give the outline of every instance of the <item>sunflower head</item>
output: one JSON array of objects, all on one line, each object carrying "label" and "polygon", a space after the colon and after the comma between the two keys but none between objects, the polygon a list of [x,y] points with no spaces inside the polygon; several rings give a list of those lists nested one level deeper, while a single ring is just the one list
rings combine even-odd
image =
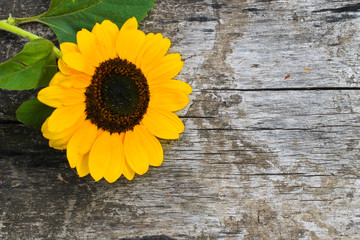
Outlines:
[{"label": "sunflower head", "polygon": [[59,72],[55,74],[48,87],[41,90],[38,95],[38,99],[45,104],[56,108],[50,117],[43,123],[42,130],[44,137],[48,138],[50,146],[57,149],[66,149],[68,161],[71,167],[76,169],[80,177],[90,174],[96,182],[104,177],[108,182],[115,182],[122,174],[131,181],[136,173],[141,175],[148,171],[149,166],[160,166],[163,160],[163,150],[158,138],[169,139],[176,139],[184,129],[183,123],[173,112],[184,108],[189,102],[188,94],[193,90],[188,84],[173,78],[179,73],[183,66],[180,54],[175,53],[167,54],[171,42],[160,34],[145,34],[139,30],[136,18],[132,18],[125,22],[121,29],[111,22],[107,20],[95,25],[91,32],[83,29],[77,33],[77,43],[63,43],[59,46],[64,56],[58,61]]}]

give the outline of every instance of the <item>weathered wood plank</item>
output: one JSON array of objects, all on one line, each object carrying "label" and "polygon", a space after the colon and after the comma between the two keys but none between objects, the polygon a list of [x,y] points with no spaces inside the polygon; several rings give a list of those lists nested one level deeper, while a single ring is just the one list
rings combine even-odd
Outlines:
[{"label": "weathered wood plank", "polygon": [[[359,220],[356,213],[358,203],[360,165],[358,161],[359,145],[359,107],[342,108],[349,105],[338,101],[339,91],[320,91],[270,92],[216,92],[195,93],[195,100],[183,118],[187,129],[179,141],[164,143],[165,161],[162,167],[155,169],[129,183],[124,180],[110,186],[106,182],[94,183],[89,177],[79,180],[67,165],[64,154],[48,149],[44,140],[30,129],[16,125],[6,125],[2,138],[8,143],[2,151],[11,154],[0,162],[5,185],[1,192],[7,192],[7,223],[14,217],[20,217],[15,209],[18,204],[26,207],[30,219],[19,221],[24,225],[32,225],[35,217],[31,212],[36,208],[40,215],[37,235],[53,232],[50,237],[100,236],[103,232],[103,222],[111,226],[116,233],[108,233],[107,238],[116,238],[122,236],[137,236],[145,228],[147,234],[156,235],[170,233],[172,237],[181,238],[181,234],[197,237],[203,231],[205,235],[217,238],[243,236],[251,230],[254,237],[273,238],[281,234],[289,238],[308,237],[311,229],[319,236],[337,236],[341,233],[348,237],[355,236],[357,228],[350,225]],[[61,224],[50,221],[49,209],[61,219],[71,214],[68,220],[59,220]],[[161,230],[151,225],[159,221],[166,222],[166,227],[160,223]],[[17,199],[25,188],[28,196]],[[81,220],[85,211],[89,220],[85,223]],[[29,143],[24,141],[29,135],[35,138]],[[259,118],[264,112],[268,112],[268,119]],[[49,190],[53,188],[68,188],[72,190]],[[46,199],[48,206],[40,209]],[[356,96],[356,91],[350,91],[351,96]],[[351,101],[359,102],[358,96]],[[205,108],[205,104],[215,108]],[[90,226],[88,232],[82,230]],[[39,229],[47,229],[44,233]],[[329,235],[330,228],[333,235]]]},{"label": "weathered wood plank", "polygon": [[[360,138],[359,73],[360,7],[358,1],[328,1],[218,0],[188,1],[160,0],[140,28],[150,32],[161,32],[173,41],[171,51],[182,53],[185,63],[184,69],[178,77],[192,84],[194,91],[191,96],[191,104],[179,113],[186,126],[185,131],[177,141],[162,141],[166,160],[160,168],[151,168],[148,173],[129,182],[122,179],[112,185],[102,181],[96,183],[89,177],[79,179],[69,167],[64,152],[50,149],[40,133],[16,122],[14,112],[21,101],[35,94],[33,90],[24,94],[12,91],[0,91],[0,239],[137,239],[143,237],[149,239],[360,239],[360,165],[359,158]],[[0,5],[1,16],[6,17],[8,11],[14,11],[20,15],[33,15],[46,7],[50,1],[14,1]],[[8,59],[21,49],[22,42],[16,37],[0,32],[1,47],[6,42],[6,48],[1,48],[0,60]],[[54,38],[45,27],[40,30],[41,34]],[[29,23],[26,27],[36,32],[35,25]]]}]

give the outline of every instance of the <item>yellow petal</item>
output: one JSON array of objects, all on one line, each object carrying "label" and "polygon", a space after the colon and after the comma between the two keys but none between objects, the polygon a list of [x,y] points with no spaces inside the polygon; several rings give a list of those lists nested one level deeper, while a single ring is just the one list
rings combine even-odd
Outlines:
[{"label": "yellow petal", "polygon": [[85,29],[80,30],[82,31],[77,32],[77,33],[76,37],[79,49],[84,58],[95,67],[96,67],[104,60],[99,49],[99,45],[96,38],[95,37],[92,33]]},{"label": "yellow petal", "polygon": [[161,59],[164,57],[168,50],[171,44],[170,40],[166,38],[164,39],[161,34],[156,34],[156,36],[151,40],[153,40],[144,53],[144,54],[141,60],[140,65],[141,70],[145,73],[149,72],[151,70],[159,64]]},{"label": "yellow petal", "polygon": [[76,169],[79,175],[79,177],[83,177],[89,174],[89,153],[86,154],[82,156],[82,157],[79,161],[76,167]]},{"label": "yellow petal", "polygon": [[131,17],[133,18],[128,19],[123,25],[121,28],[120,32],[123,31],[125,31],[134,30],[138,28],[138,23],[135,17]]},{"label": "yellow petal", "polygon": [[91,78],[89,75],[80,73],[80,74],[71,75],[61,79],[58,84],[64,87],[73,88],[85,88],[89,86],[91,82]]},{"label": "yellow petal", "polygon": [[83,121],[84,120],[80,119],[74,124],[70,127],[58,132],[50,132],[48,128],[48,125],[49,119],[48,117],[42,126],[41,130],[45,138],[53,140],[58,140],[64,138],[68,138],[68,137],[73,135],[76,130],[82,125]]},{"label": "yellow petal", "polygon": [[58,62],[58,67],[62,74],[67,75],[71,75],[80,73],[80,72],[72,68],[66,64],[63,60],[64,59],[59,59]]},{"label": "yellow petal", "polygon": [[54,148],[60,150],[66,149],[69,141],[70,139],[80,126],[81,126],[82,122],[81,120],[76,122],[74,125],[60,132],[50,132],[48,129],[48,125],[49,117],[44,123],[42,126],[41,130],[43,134],[44,137],[49,139],[49,146]]},{"label": "yellow petal", "polygon": [[183,132],[184,126],[181,120],[173,113],[169,111],[157,108],[149,107],[146,114],[144,116],[142,122],[147,129],[154,135],[160,138],[167,139],[175,139],[179,138],[179,133]]},{"label": "yellow petal", "polygon": [[67,137],[60,139],[55,139],[57,140],[50,139],[49,142],[49,146],[53,148],[58,150],[62,150],[66,149],[68,143],[70,139],[70,136],[67,136]]},{"label": "yellow petal", "polygon": [[85,101],[84,89],[76,89],[66,88],[59,86],[51,86],[44,88],[39,92],[37,97],[39,101],[49,106],[56,108],[62,106],[77,104]]},{"label": "yellow petal", "polygon": [[135,173],[130,167],[127,162],[126,160],[125,163],[123,171],[123,175],[130,181],[134,178]]},{"label": "yellow petal", "polygon": [[152,166],[159,166],[162,164],[163,160],[163,149],[158,139],[152,134],[144,127],[141,125],[139,125],[140,129],[141,129],[140,134],[141,132],[141,138],[144,143],[143,147],[145,148],[150,158],[148,163]]},{"label": "yellow petal", "polygon": [[126,34],[120,35],[119,33],[116,43],[116,48],[118,55],[121,59],[125,59],[135,64],[135,60],[138,54],[142,47],[143,43],[145,39],[145,35],[142,31],[136,30],[130,30],[132,31],[127,31]]},{"label": "yellow petal", "polygon": [[105,171],[104,178],[110,183],[115,182],[121,175],[123,171],[125,164],[125,158],[123,146],[123,141],[122,141],[124,133],[118,134],[119,133],[115,133],[110,136],[111,146],[111,156],[107,170]]},{"label": "yellow petal", "polygon": [[141,67],[141,63],[144,57],[144,54],[145,56],[147,51],[152,45],[152,44],[156,42],[161,41],[162,37],[162,35],[160,34],[156,34],[150,33],[145,36],[142,46],[137,54],[134,64],[139,68]]},{"label": "yellow petal", "polygon": [[66,78],[66,75],[62,74],[60,71],[56,73],[51,80],[49,84],[49,86],[58,85],[59,83],[62,79]]},{"label": "yellow petal", "polygon": [[123,59],[126,59],[131,62],[135,64],[134,60],[138,54],[138,53],[141,49],[144,41],[145,35],[142,31],[137,30],[138,26],[137,20],[133,17],[128,20],[124,23],[117,36],[116,41],[116,50],[119,57]]},{"label": "yellow petal", "polygon": [[183,66],[183,61],[182,63],[180,54],[168,54],[162,59],[158,65],[154,68],[145,76],[149,82],[150,85],[155,84],[159,84],[171,79],[175,77],[181,70]]},{"label": "yellow petal", "polygon": [[54,110],[54,111],[50,117],[49,116],[48,128],[50,132],[60,132],[70,127],[76,123],[79,119],[85,119],[85,103],[80,103],[82,104],[78,104],[64,107],[60,107]]},{"label": "yellow petal", "polygon": [[114,48],[115,48],[116,37],[119,31],[117,25],[108,20],[104,20],[101,24],[96,23],[93,29],[92,28],[92,33],[95,35],[98,40],[99,44],[99,49],[102,53],[103,59],[110,59],[114,58],[118,55],[117,54]]},{"label": "yellow petal", "polygon": [[156,87],[170,89],[182,92],[183,93],[188,95],[189,94],[192,92],[192,87],[188,84],[182,81],[176,80],[170,80],[159,84],[153,85],[149,85],[150,89],[150,93],[152,88],[152,87]]},{"label": "yellow petal", "polygon": [[77,44],[69,42],[64,42],[60,44],[60,49],[63,55],[66,54],[67,54],[71,52],[80,52]]},{"label": "yellow petal", "polygon": [[97,126],[93,124],[88,120],[86,120],[79,129],[71,138],[68,144],[67,149],[67,157],[71,168],[72,168],[76,167],[79,161],[81,160],[82,156],[89,152],[94,142],[97,135]]},{"label": "yellow petal", "polygon": [[90,173],[94,180],[97,181],[104,177],[105,172],[108,168],[111,156],[111,148],[110,133],[105,131],[96,139],[90,151],[89,160],[89,167]]},{"label": "yellow petal", "polygon": [[150,99],[149,106],[152,107],[165,109],[171,111],[177,111],[183,108],[189,103],[189,99],[187,95],[182,92],[176,90],[158,87],[154,87],[150,89]]},{"label": "yellow petal", "polygon": [[91,76],[93,75],[95,71],[95,67],[89,63],[89,62],[81,53],[75,52],[70,52],[72,53],[65,54],[61,57],[65,64],[66,64],[70,67],[78,71],[83,72]]},{"label": "yellow petal", "polygon": [[150,155],[147,150],[148,149],[144,146],[148,143],[141,137],[145,134],[142,134],[142,126],[139,125],[135,126],[133,130],[127,131],[125,134],[124,147],[125,157],[127,162],[133,171],[134,170],[137,174],[141,175],[147,172],[147,171],[149,167]]}]

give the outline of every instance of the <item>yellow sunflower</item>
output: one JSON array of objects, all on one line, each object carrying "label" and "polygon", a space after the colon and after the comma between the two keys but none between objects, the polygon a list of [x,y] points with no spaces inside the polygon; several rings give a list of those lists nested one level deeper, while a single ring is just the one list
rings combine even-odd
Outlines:
[{"label": "yellow sunflower", "polygon": [[104,177],[109,182],[115,182],[122,174],[129,180],[133,179],[135,173],[142,175],[148,171],[149,166],[160,166],[163,160],[163,150],[159,140],[155,137],[166,139],[177,139],[184,128],[183,122],[172,112],[184,108],[189,102],[188,94],[193,90],[189,85],[181,81],[172,79],[181,71],[183,65],[180,54],[175,53],[167,54],[171,41],[160,34],[150,33],[146,35],[138,29],[138,24],[135,18],[130,18],[120,29],[114,24],[107,20],[95,25],[91,32],[83,29],[77,33],[77,44],[67,42],[60,45],[63,56],[58,62],[59,71],[53,78],[48,86],[39,92],[38,99],[44,104],[56,108],[44,123],[41,130],[45,138],[49,139],[49,146],[58,149],[66,149],[67,156],[70,166],[76,169],[80,177],[90,174],[96,182]]}]

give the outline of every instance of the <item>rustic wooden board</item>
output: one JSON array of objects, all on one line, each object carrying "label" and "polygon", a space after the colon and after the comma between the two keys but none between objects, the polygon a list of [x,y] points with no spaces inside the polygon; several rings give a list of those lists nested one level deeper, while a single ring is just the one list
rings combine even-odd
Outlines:
[{"label": "rustic wooden board", "polygon": [[[15,121],[15,111],[22,101],[34,95],[35,91],[20,92],[0,90],[0,239],[360,239],[360,163],[359,159],[360,141],[360,3],[355,0],[341,1],[309,0],[292,1],[260,0],[165,0],[159,2],[140,26],[145,32],[161,32],[172,40],[171,52],[181,52],[186,65],[178,78],[190,83],[194,89],[189,106],[179,113],[187,128],[178,141],[162,141],[166,158],[161,168],[151,168],[147,174],[135,177],[132,182],[122,179],[113,184],[102,181],[95,183],[90,177],[80,178],[69,168],[64,152],[50,149],[40,133]],[[43,12],[49,4],[48,0],[12,0],[0,3],[0,17],[6,19],[8,11],[17,16],[30,16]],[[7,33],[0,32],[0,61],[6,60],[18,52],[26,41]],[[56,39],[49,29],[39,24],[29,24],[23,27],[51,40]]]}]

